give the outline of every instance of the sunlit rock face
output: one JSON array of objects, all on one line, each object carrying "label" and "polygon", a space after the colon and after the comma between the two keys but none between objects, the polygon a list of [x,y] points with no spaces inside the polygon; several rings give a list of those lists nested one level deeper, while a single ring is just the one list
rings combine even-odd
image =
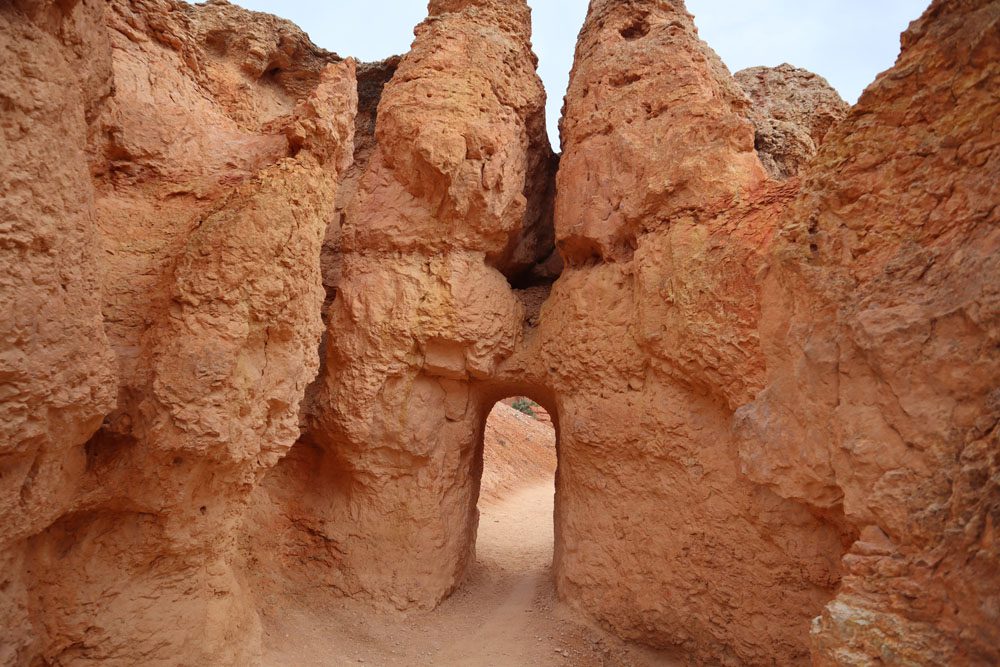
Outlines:
[{"label": "sunlit rock face", "polygon": [[362,65],[316,48],[295,25],[217,0],[196,7],[171,0],[37,1],[0,6],[0,118],[1,212],[0,435],[0,662],[7,664],[256,664],[262,655],[258,611],[270,598],[318,588],[380,608],[432,608],[460,585],[474,557],[486,416],[498,399],[521,395],[544,405],[557,434],[554,576],[561,598],[622,637],[677,651],[693,664],[992,664],[999,661],[1000,357],[1000,191],[1000,2],[939,0],[903,35],[903,53],[850,110],[820,77],[788,65],[731,73],[702,40],[681,0],[593,0],[580,36],[561,121],[563,155],[550,152],[525,0],[433,0],[407,55]]}]

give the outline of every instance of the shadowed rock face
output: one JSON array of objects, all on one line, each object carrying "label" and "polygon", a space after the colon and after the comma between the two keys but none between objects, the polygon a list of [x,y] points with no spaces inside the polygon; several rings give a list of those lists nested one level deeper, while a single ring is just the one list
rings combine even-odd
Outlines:
[{"label": "shadowed rock face", "polygon": [[849,107],[824,78],[805,70],[784,64],[774,68],[762,67],[748,68],[736,73],[735,78],[751,100],[749,116],[755,127],[755,146],[762,163],[772,177],[781,179],[796,175],[806,166],[815,154],[831,127],[846,116]]},{"label": "shadowed rock face", "polygon": [[1000,2],[983,0],[938,1],[904,34],[902,55],[850,111],[820,77],[788,66],[729,72],[704,42],[680,0],[593,0],[580,36],[562,121],[563,156],[552,156],[543,120],[545,98],[530,45],[530,13],[524,0],[434,0],[407,55],[363,66],[317,48],[294,25],[219,1],[193,6],[171,0],[7,2],[0,14],[0,84],[1,247],[0,332],[0,663],[255,664],[261,652],[257,610],[269,597],[317,587],[394,608],[433,607],[459,585],[474,554],[485,418],[498,398],[527,395],[551,414],[558,438],[554,574],[559,596],[624,637],[680,651],[703,664],[989,664],[1000,661],[999,483],[1000,282],[998,101]]}]

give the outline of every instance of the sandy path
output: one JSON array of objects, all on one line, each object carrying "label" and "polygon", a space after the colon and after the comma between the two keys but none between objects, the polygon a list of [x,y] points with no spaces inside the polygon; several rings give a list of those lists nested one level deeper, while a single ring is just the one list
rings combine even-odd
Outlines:
[{"label": "sandy path", "polygon": [[465,667],[515,667],[523,665],[597,666],[630,665],[675,665],[668,657],[626,645],[580,620],[577,615],[556,600],[551,579],[553,490],[551,480],[522,488],[502,499],[482,506],[477,546],[477,562],[464,585],[434,611],[403,614],[382,614],[346,600],[311,600],[307,608],[284,608],[264,613],[264,665],[296,667],[363,664],[383,666],[450,665]]},{"label": "sandy path", "polygon": [[[472,632],[456,639],[434,656],[436,665],[476,665],[538,664],[540,658],[552,661],[556,646],[540,640],[535,603],[536,593],[547,583],[552,551],[553,532],[552,527],[553,489],[549,481],[519,490],[509,497],[482,510],[477,541],[477,575],[461,593],[473,604],[481,604],[486,612]],[[483,596],[481,588],[493,588],[492,595]],[[491,580],[502,586],[489,586]]]}]

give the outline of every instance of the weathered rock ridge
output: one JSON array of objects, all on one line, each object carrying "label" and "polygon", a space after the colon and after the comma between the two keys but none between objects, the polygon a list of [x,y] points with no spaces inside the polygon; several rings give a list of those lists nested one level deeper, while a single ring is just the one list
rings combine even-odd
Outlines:
[{"label": "weathered rock ridge", "polygon": [[1000,78],[1000,2],[936,2],[903,36],[903,51],[895,67],[875,80],[843,123],[833,126],[803,180],[800,196],[783,212],[770,270],[761,282],[761,337],[767,369],[767,388],[737,414],[741,464],[750,479],[817,508],[839,507],[861,534],[844,559],[845,576],[837,596],[813,627],[814,659],[823,664],[869,664],[875,660],[903,664],[993,664],[1000,658],[997,573],[1000,553],[994,533],[1000,507],[998,460],[1000,293],[1000,208],[1000,135],[997,131]]},{"label": "weathered rock ridge", "polygon": [[849,109],[821,77],[787,65],[730,73],[699,35],[681,0],[593,0],[580,35],[561,122],[563,155],[551,153],[525,0],[432,0],[407,55],[363,65],[317,48],[289,22],[214,0],[194,7],[176,0],[15,0],[0,5],[0,176],[0,435],[0,664],[254,664],[260,661],[260,605],[310,587],[396,609],[432,608],[460,585],[474,557],[486,416],[500,398],[528,395],[551,415],[557,436],[554,578],[560,598],[625,638],[680,651],[694,664],[996,664],[1000,657],[1000,231],[1000,1],[936,0],[903,36],[901,58]]},{"label": "weathered rock ridge", "polygon": [[755,125],[755,146],[761,162],[771,176],[781,179],[796,175],[810,162],[832,126],[846,116],[849,107],[823,78],[806,70],[784,64],[775,68],[755,67],[737,72],[734,77],[752,101],[749,116]]}]

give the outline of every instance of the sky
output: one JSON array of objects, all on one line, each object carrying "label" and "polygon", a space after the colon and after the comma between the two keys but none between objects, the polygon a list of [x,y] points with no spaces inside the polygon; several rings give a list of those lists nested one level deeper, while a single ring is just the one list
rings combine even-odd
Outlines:
[{"label": "sky", "polygon": [[[823,75],[849,103],[854,103],[862,91],[880,72],[892,66],[899,52],[899,34],[930,4],[927,0],[687,0],[688,10],[693,14],[701,36],[720,55],[732,72],[755,65],[775,66],[787,62]],[[304,29],[318,46],[369,62],[408,51],[413,38],[413,27],[426,16],[425,0],[233,0],[246,8],[272,13],[291,20]],[[582,25],[588,4],[587,0],[528,0],[533,9],[533,46],[539,57],[539,72],[548,93],[547,116],[551,141],[558,146],[557,125],[572,63],[576,37]]]}]

